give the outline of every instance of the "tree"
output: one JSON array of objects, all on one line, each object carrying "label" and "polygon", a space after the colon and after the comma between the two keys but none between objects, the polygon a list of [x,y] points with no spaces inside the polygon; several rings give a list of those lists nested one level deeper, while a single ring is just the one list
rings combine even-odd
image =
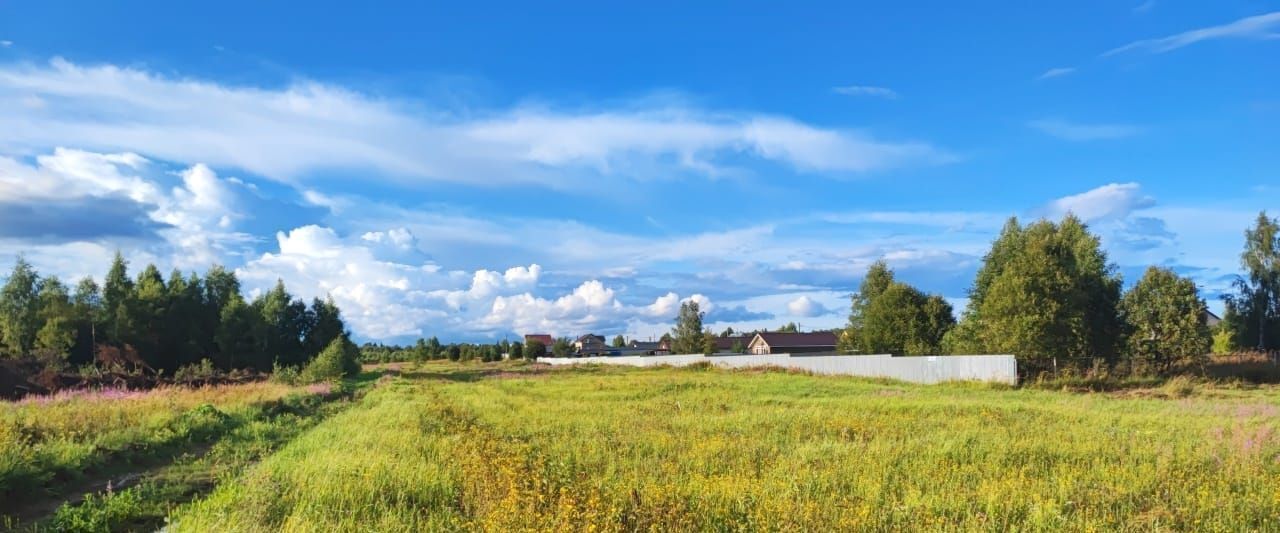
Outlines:
[{"label": "tree", "polygon": [[54,275],[40,281],[39,285],[37,318],[40,328],[36,333],[33,346],[37,355],[48,362],[56,362],[58,366],[67,360],[76,340],[75,316],[73,306],[65,285]]},{"label": "tree", "polygon": [[246,362],[256,359],[253,353],[258,344],[253,334],[259,329],[254,326],[258,315],[244,301],[237,293],[223,308],[221,314],[215,338],[218,349],[221,355],[222,367],[227,370],[238,368]]},{"label": "tree", "polygon": [[304,352],[309,353],[314,353],[326,346],[339,336],[345,333],[345,325],[341,317],[340,311],[332,298],[328,296],[325,300],[313,299],[310,310],[311,325],[304,335]]},{"label": "tree", "polygon": [[1180,277],[1171,270],[1150,266],[1138,283],[1123,297],[1121,309],[1128,326],[1127,345],[1129,357],[1154,365],[1159,371],[1167,371],[1174,365],[1202,360],[1210,351],[1212,340],[1206,321],[1206,305],[1200,298],[1195,284],[1192,280]]},{"label": "tree", "polygon": [[673,354],[695,354],[703,352],[703,328],[702,321],[705,314],[699,310],[699,305],[696,301],[690,300],[681,304],[675,327],[672,332],[672,344],[671,348]]},{"label": "tree", "polygon": [[417,362],[426,361],[431,357],[425,339],[421,338],[418,338],[413,349],[413,360]]},{"label": "tree", "polygon": [[1043,220],[1022,228],[1011,218],[987,255],[970,292],[970,300],[960,325],[948,334],[944,344],[951,353],[1012,353],[1030,368],[1049,368],[1058,357],[1066,364],[1087,365],[1096,357],[1114,363],[1119,348],[1122,325],[1118,312],[1121,280],[1107,260],[1098,240],[1077,217],[1068,214],[1060,224]]},{"label": "tree", "polygon": [[444,355],[442,346],[437,337],[433,336],[427,340],[428,357],[431,359],[436,359],[440,358]]},{"label": "tree", "polygon": [[106,331],[104,337],[113,342],[123,342],[124,337],[129,333],[128,312],[124,308],[133,291],[133,284],[127,273],[127,263],[117,249],[109,270],[105,278],[102,293],[102,308],[103,315],[98,322],[104,324]]},{"label": "tree", "polygon": [[169,297],[164,281],[158,269],[152,264],[148,264],[139,275],[132,293],[126,300],[122,308],[127,312],[129,328],[125,336],[116,340],[132,345],[147,364],[155,369],[176,370],[177,366],[172,353],[162,353],[160,333],[164,328]]},{"label": "tree", "polygon": [[858,332],[859,347],[863,353],[883,353],[913,355],[937,354],[941,352],[942,338],[954,323],[951,306],[939,296],[927,296],[909,285],[894,281],[873,299],[869,301],[864,313],[862,326]]},{"label": "tree", "polygon": [[893,281],[894,274],[883,260],[877,260],[870,265],[860,285],[858,292],[852,295],[850,313],[846,327],[838,339],[838,349],[843,352],[858,352],[862,350],[858,337],[858,333],[862,326],[867,308],[871,301],[884,292]]},{"label": "tree", "polygon": [[359,361],[359,348],[344,334],[336,338],[305,367],[302,373],[304,379],[311,382],[330,381],[357,375],[361,369]]},{"label": "tree", "polygon": [[778,328],[777,332],[786,333],[799,333],[799,325],[793,322],[789,322]]},{"label": "tree", "polygon": [[77,341],[69,359],[73,363],[85,363],[92,362],[94,358],[94,345],[97,341],[98,333],[98,321],[102,315],[101,309],[102,305],[100,290],[97,284],[92,277],[85,277],[79,281],[72,297],[73,312],[77,330]]},{"label": "tree", "polygon": [[19,256],[14,267],[0,292],[0,341],[12,356],[22,356],[28,354],[33,346],[39,325],[39,277],[32,267],[23,257]]},{"label": "tree", "polygon": [[1261,351],[1280,347],[1280,221],[1268,217],[1265,211],[1258,215],[1254,227],[1245,231],[1245,248],[1241,255],[1241,264],[1248,275],[1236,279],[1234,283],[1237,293],[1224,298],[1225,308],[1224,322],[1235,337],[1236,343],[1242,346],[1254,346]]},{"label": "tree", "polygon": [[523,348],[520,342],[513,342],[509,348],[508,357],[509,360],[516,360],[524,358],[523,352]]},{"label": "tree", "polygon": [[715,354],[717,351],[716,335],[709,329],[703,332],[702,341],[702,354],[709,356]]},{"label": "tree", "polygon": [[533,340],[528,342],[523,351],[524,358],[529,361],[533,361],[546,356],[546,346],[541,341]]},{"label": "tree", "polygon": [[732,327],[725,327],[727,328],[720,333],[720,337],[725,338],[734,336],[735,332]]},{"label": "tree", "polygon": [[456,362],[462,359],[462,351],[460,347],[456,344],[451,344],[447,349],[447,356],[449,360]]},{"label": "tree", "polygon": [[955,323],[951,306],[940,295],[927,295],[909,285],[896,281],[893,271],[881,260],[872,264],[851,306],[849,321],[840,337],[841,350],[862,353],[881,353],[919,355],[942,353],[942,339]]},{"label": "tree", "polygon": [[735,340],[732,346],[731,351],[735,353],[742,354],[746,354],[746,347],[741,340]]},{"label": "tree", "polygon": [[612,347],[621,348],[626,346],[626,340],[623,335],[619,334],[613,338],[612,343]]},{"label": "tree", "polygon": [[573,346],[569,339],[561,337],[554,340],[551,350],[552,354],[556,357],[567,357],[571,355],[573,351]]}]

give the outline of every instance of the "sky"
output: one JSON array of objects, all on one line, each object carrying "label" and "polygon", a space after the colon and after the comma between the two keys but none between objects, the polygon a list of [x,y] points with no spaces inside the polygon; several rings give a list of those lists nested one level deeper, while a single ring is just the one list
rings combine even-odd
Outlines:
[{"label": "sky", "polygon": [[46,276],[101,278],[118,249],[138,272],[145,264],[200,273],[214,263],[233,268],[252,295],[282,279],[296,297],[334,297],[357,339],[401,343],[432,334],[446,341],[488,341],[531,333],[657,336],[670,328],[681,301],[698,300],[712,328],[753,329],[797,321],[804,330],[840,326],[867,265],[884,258],[904,282],[947,297],[960,311],[984,252],[1007,217],[1055,220],[1074,212],[1098,234],[1117,271],[1131,284],[1151,264],[1194,278],[1212,309],[1238,272],[1244,231],[1261,209],[1280,214],[1280,2],[1139,0],[1052,2],[697,2],[468,3],[380,2],[376,7],[334,2],[0,2],[0,3],[0,266],[21,254]]}]

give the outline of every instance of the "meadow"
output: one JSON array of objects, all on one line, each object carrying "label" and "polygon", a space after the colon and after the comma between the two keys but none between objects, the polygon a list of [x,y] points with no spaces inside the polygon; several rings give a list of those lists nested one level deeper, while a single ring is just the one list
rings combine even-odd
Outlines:
[{"label": "meadow", "polygon": [[1035,531],[1162,530],[1230,531],[1280,530],[1280,388],[1177,383],[1168,387],[1098,393],[962,384],[924,386],[842,377],[820,377],[779,371],[602,367],[558,368],[524,365],[432,362],[391,379],[198,500],[169,514],[169,531],[684,530],[1012,530]]},{"label": "meadow", "polygon": [[[274,439],[281,428],[301,428],[319,413],[318,407],[338,391],[329,384],[296,386],[264,381],[240,384],[197,387],[168,386],[149,390],[100,389],[67,391],[0,404],[0,529],[40,529],[90,531],[132,529],[124,526],[161,522],[170,508],[205,488],[209,488],[232,460]],[[91,516],[95,507],[113,506],[148,491],[149,498],[110,524]],[[78,501],[86,492],[91,494],[83,504]],[[226,449],[229,443],[239,443],[235,450]],[[123,492],[124,485],[140,485]],[[165,484],[169,492],[155,490]],[[55,511],[60,518],[48,520]],[[104,490],[110,494],[92,495]]]}]

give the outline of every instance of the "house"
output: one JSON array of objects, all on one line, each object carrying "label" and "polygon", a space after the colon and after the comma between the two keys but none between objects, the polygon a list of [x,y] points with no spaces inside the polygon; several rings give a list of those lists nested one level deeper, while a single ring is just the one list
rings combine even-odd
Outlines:
[{"label": "house", "polygon": [[745,350],[751,341],[753,337],[745,336],[739,336],[719,337],[715,337],[716,353],[729,353],[734,352],[735,346],[739,346]]},{"label": "house", "polygon": [[524,337],[525,346],[534,341],[540,342],[549,350],[555,341],[552,336],[548,334],[526,334]]},{"label": "house", "polygon": [[829,331],[821,331],[819,332],[795,333],[765,332],[756,334],[747,346],[748,353],[760,355],[765,354],[834,352],[836,348],[837,338],[836,333]]},{"label": "house", "polygon": [[1221,318],[1212,312],[1206,309],[1204,312],[1206,321],[1206,325],[1210,328],[1214,328],[1220,324],[1222,320]]},{"label": "house", "polygon": [[610,349],[603,336],[591,334],[587,334],[580,337],[573,342],[573,346],[577,352],[582,355],[607,355]]},{"label": "house", "polygon": [[661,355],[670,351],[663,347],[661,342],[655,341],[651,342],[632,340],[627,344],[627,351],[634,352],[646,355]]}]

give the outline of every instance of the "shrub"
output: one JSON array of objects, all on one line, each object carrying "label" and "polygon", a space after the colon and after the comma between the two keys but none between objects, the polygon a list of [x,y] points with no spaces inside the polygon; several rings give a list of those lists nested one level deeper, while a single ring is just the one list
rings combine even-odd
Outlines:
[{"label": "shrub", "polygon": [[309,382],[332,381],[349,376],[353,376],[361,370],[358,360],[359,350],[344,334],[333,340],[321,353],[305,367],[301,373],[302,380]]},{"label": "shrub", "polygon": [[273,366],[271,378],[272,381],[288,385],[295,385],[302,382],[302,377],[300,372],[296,366],[281,365],[277,361]]},{"label": "shrub", "polygon": [[218,373],[210,359],[206,358],[197,363],[180,367],[175,372],[174,377],[175,381],[182,383],[186,383],[207,382],[217,377]]}]

